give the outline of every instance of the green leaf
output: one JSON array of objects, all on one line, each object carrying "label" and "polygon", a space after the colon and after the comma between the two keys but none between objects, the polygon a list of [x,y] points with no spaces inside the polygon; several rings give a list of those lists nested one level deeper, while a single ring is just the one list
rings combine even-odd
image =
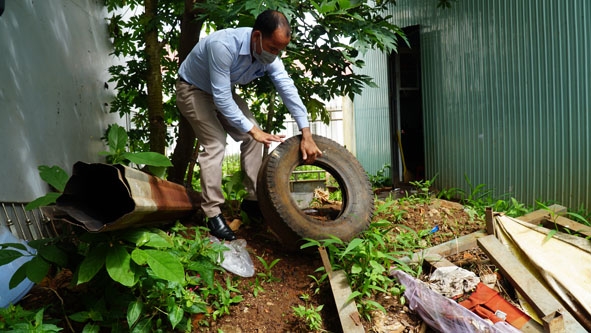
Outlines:
[{"label": "green leaf", "polygon": [[90,249],[89,253],[83,260],[80,265],[78,269],[78,279],[77,284],[81,284],[90,281],[100,270],[104,266],[105,262],[107,247],[105,243],[100,243],[95,247]]},{"label": "green leaf", "polygon": [[198,272],[202,280],[206,283],[207,287],[212,287],[214,282],[214,271],[219,267],[209,260],[205,258],[200,257],[192,261],[187,265],[187,269],[191,271]]},{"label": "green leaf", "polygon": [[112,124],[108,132],[108,143],[111,153],[114,153],[116,155],[120,152],[124,152],[128,141],[128,136],[126,130],[122,127],[117,124]]},{"label": "green leaf", "polygon": [[558,231],[554,229],[552,230],[550,230],[545,238],[543,242],[545,243],[546,242],[552,238]]},{"label": "green leaf", "polygon": [[91,323],[87,323],[84,327],[82,331],[82,333],[99,333],[100,331],[100,326]]},{"label": "green leaf", "polygon": [[14,272],[9,282],[9,288],[12,289],[18,286],[21,282],[25,280],[27,268],[25,264],[23,264]]},{"label": "green leaf", "polygon": [[26,276],[32,281],[39,284],[48,273],[50,268],[50,264],[45,260],[40,257],[35,257],[31,260],[23,265],[26,266]]},{"label": "green leaf", "polygon": [[183,309],[180,306],[176,305],[169,309],[168,317],[170,321],[172,328],[174,329],[179,322],[183,319],[184,313]]},{"label": "green leaf", "polygon": [[153,152],[140,152],[132,153],[128,152],[121,155],[123,157],[136,164],[140,165],[144,165],[160,167],[168,167],[172,166],[171,161],[164,155],[159,153]]},{"label": "green leaf", "polygon": [[151,317],[147,318],[142,319],[136,326],[135,325],[131,331],[131,333],[141,333],[152,332],[152,322]]},{"label": "green leaf", "polygon": [[130,328],[136,323],[143,311],[143,304],[144,303],[139,300],[137,300],[129,303],[127,311],[127,321]]},{"label": "green leaf", "polygon": [[13,248],[27,252],[29,252],[28,248],[23,244],[21,243],[1,243],[0,245],[0,249],[4,249]]},{"label": "green leaf", "polygon": [[363,243],[363,240],[359,238],[354,238],[348,245],[341,255],[341,259],[342,258],[351,251],[358,247],[359,246]]},{"label": "green leaf", "polygon": [[148,256],[144,250],[137,248],[132,251],[131,255],[131,259],[137,264],[141,266],[147,265]]},{"label": "green leaf", "polygon": [[64,191],[66,184],[69,178],[68,174],[61,168],[58,166],[54,166],[50,167],[43,165],[38,167],[41,179],[43,180],[60,192]]},{"label": "green leaf", "polygon": [[90,319],[90,313],[87,311],[80,311],[68,316],[68,318],[72,319],[74,321],[82,323]]},{"label": "green leaf", "polygon": [[134,271],[131,266],[131,257],[124,247],[119,245],[114,245],[108,250],[105,262],[107,271],[110,277],[117,282],[118,282],[125,286],[131,287],[137,282]]},{"label": "green leaf", "polygon": [[47,194],[32,201],[25,206],[25,209],[28,211],[44,206],[48,206],[56,203],[57,198],[63,193],[51,192],[47,193]]},{"label": "green leaf", "polygon": [[46,246],[40,247],[38,250],[38,255],[39,255],[49,262],[55,264],[60,267],[67,267],[68,259],[66,253],[55,245],[51,244]]},{"label": "green leaf", "polygon": [[351,268],[351,273],[354,274],[358,274],[362,271],[362,267],[359,264],[355,263]]},{"label": "green leaf", "polygon": [[134,244],[138,247],[146,246],[156,248],[170,248],[174,245],[171,237],[162,230],[158,229],[146,230],[148,229],[137,229],[133,230],[129,230],[122,234],[121,237],[126,240]]},{"label": "green leaf", "polygon": [[133,250],[134,259],[136,255],[141,258],[146,260],[147,264],[153,271],[156,276],[164,280],[182,283],[184,280],[184,268],[178,258],[169,252],[149,249],[146,250],[138,249]]},{"label": "green leaf", "polygon": [[164,179],[166,175],[167,167],[152,166],[150,165],[146,167],[148,167],[148,172],[156,177]]},{"label": "green leaf", "polygon": [[4,250],[0,250],[0,266],[5,265],[25,255],[22,252],[14,250],[8,249],[2,249]]},{"label": "green leaf", "polygon": [[136,229],[130,229],[124,230],[119,233],[119,237],[124,240],[134,244],[138,247],[142,246],[148,242],[150,238],[150,233],[147,229],[141,228]]},{"label": "green leaf", "polygon": [[149,236],[150,236],[148,241],[144,246],[156,248],[169,248],[173,247],[173,242],[169,235],[168,235],[161,230],[157,233],[150,232]]}]

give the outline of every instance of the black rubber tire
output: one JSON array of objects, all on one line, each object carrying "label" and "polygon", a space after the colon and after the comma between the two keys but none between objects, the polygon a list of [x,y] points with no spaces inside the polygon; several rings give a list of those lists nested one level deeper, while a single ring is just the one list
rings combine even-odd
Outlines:
[{"label": "black rubber tire", "polygon": [[366,173],[357,159],[347,150],[336,142],[324,137],[313,135],[314,141],[323,153],[321,157],[316,159],[314,165],[322,168],[330,173],[337,181],[342,194],[342,208],[339,215],[334,220],[322,221],[306,215],[292,198],[289,184],[290,176],[296,167],[304,164],[300,150],[301,135],[289,138],[281,144],[264,159],[258,175],[257,192],[259,203],[265,222],[286,249],[292,251],[297,251],[304,242],[301,238],[309,238],[317,240],[325,239],[332,235],[345,241],[349,241],[367,228],[371,222],[374,206],[374,200],[371,186]]}]

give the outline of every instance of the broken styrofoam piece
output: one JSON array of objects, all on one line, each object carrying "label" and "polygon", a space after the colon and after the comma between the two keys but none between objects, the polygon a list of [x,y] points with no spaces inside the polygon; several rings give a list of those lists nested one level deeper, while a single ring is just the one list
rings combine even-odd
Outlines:
[{"label": "broken styrofoam piece", "polygon": [[480,278],[475,273],[460,267],[452,266],[438,267],[431,275],[429,281],[429,287],[433,290],[442,295],[449,298],[453,298],[464,294],[474,290],[480,281]]}]

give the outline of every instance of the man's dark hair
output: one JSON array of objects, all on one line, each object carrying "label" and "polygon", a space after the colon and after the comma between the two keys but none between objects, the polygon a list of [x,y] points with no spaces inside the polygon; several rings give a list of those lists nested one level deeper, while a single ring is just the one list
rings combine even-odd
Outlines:
[{"label": "man's dark hair", "polygon": [[270,10],[266,10],[257,16],[254,26],[253,25],[253,30],[259,30],[264,38],[270,38],[275,30],[279,28],[284,28],[286,32],[289,37],[291,36],[291,29],[288,21],[284,14],[278,11],[268,9]]}]

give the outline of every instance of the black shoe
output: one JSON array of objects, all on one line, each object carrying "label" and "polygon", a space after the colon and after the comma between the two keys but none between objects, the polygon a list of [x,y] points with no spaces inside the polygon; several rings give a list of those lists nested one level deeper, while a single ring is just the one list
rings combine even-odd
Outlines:
[{"label": "black shoe", "polygon": [[229,226],[227,224],[221,213],[215,217],[207,218],[207,226],[210,230],[210,234],[218,238],[225,240],[231,241],[236,239],[236,236]]},{"label": "black shoe", "polygon": [[250,200],[243,200],[240,206],[240,209],[247,215],[249,219],[254,221],[255,222],[262,222],[263,218],[262,213],[259,206],[258,201]]}]

